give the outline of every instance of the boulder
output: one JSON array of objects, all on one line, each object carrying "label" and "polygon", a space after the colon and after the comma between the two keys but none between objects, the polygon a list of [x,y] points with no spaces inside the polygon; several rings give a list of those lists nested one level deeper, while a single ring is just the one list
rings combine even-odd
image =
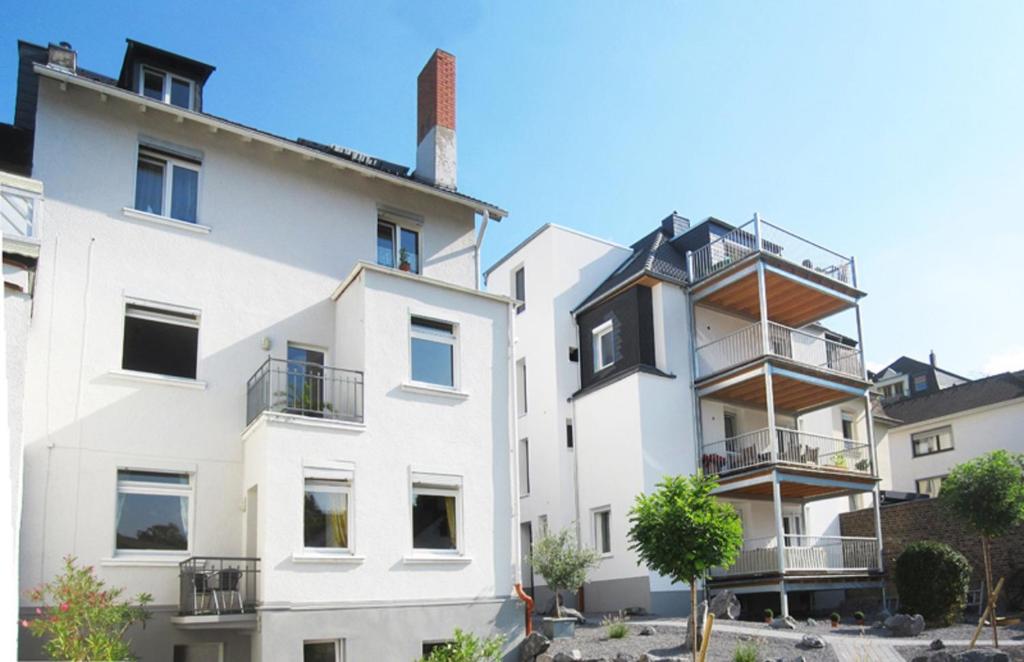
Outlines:
[{"label": "boulder", "polygon": [[919,655],[912,658],[912,662],[956,662],[956,657],[945,651],[931,651],[931,652]]},{"label": "boulder", "polygon": [[584,625],[588,622],[585,617],[578,611],[572,608],[563,606],[561,610],[563,618],[574,618],[578,624]]},{"label": "boulder", "polygon": [[579,650],[572,650],[570,653],[560,652],[553,657],[553,662],[578,662],[583,659],[582,654]]},{"label": "boulder", "polygon": [[919,614],[914,615],[902,614],[897,614],[886,619],[884,624],[886,629],[895,637],[917,637],[924,629],[925,625],[923,617]]},{"label": "boulder", "polygon": [[551,643],[544,635],[538,632],[532,632],[529,636],[525,638],[520,648],[520,658],[522,662],[534,662],[535,658],[542,654],[550,647]]},{"label": "boulder", "polygon": [[976,649],[957,654],[955,659],[959,662],[1011,662],[1008,654],[997,649],[986,648],[984,649]]},{"label": "boulder", "polygon": [[618,652],[614,658],[612,658],[611,662],[637,662],[638,658],[634,655],[621,652]]},{"label": "boulder", "polygon": [[811,618],[807,618],[806,621],[806,625],[811,627],[815,627],[819,624],[818,623],[815,619]]},{"label": "boulder", "polygon": [[[697,646],[700,647],[703,642],[703,630],[708,611],[708,605],[707,601],[701,601],[698,603],[697,616],[698,627],[697,638]],[[691,650],[693,643],[693,639],[692,628],[695,620],[692,615],[687,620],[687,625],[684,646],[684,650]]]},{"label": "boulder", "polygon": [[800,643],[800,647],[811,649],[822,649],[826,647],[826,644],[822,637],[808,634],[803,636]]},{"label": "boulder", "polygon": [[639,631],[639,635],[644,636],[652,636],[657,634],[657,631],[655,627],[650,625],[646,625],[641,627]]},{"label": "boulder", "polygon": [[735,620],[740,616],[741,606],[738,597],[732,592],[728,590],[723,590],[715,595],[711,600],[709,607],[710,613],[714,614],[716,619],[726,618],[730,620]]},{"label": "boulder", "polygon": [[772,629],[788,629],[793,630],[797,629],[797,623],[795,619],[789,616],[781,617],[782,616],[774,618],[770,624]]},{"label": "boulder", "polygon": [[929,649],[933,651],[943,650],[945,647],[944,642],[940,639],[935,639],[929,644]]}]

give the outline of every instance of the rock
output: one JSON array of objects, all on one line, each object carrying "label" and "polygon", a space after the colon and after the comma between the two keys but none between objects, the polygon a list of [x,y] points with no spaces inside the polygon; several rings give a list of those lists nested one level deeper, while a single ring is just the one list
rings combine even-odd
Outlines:
[{"label": "rock", "polygon": [[553,662],[577,662],[582,660],[582,653],[578,650],[573,650],[569,653],[559,652],[552,658]]},{"label": "rock", "polygon": [[875,621],[871,624],[871,628],[879,629],[884,627],[884,623],[882,621],[878,620],[879,621]]},{"label": "rock", "polygon": [[957,654],[955,658],[958,662],[1010,662],[1008,654],[997,649],[985,648],[987,649],[976,649]]},{"label": "rock", "polygon": [[803,636],[799,645],[804,648],[815,649],[823,649],[826,645],[824,640],[820,636],[807,634]]},{"label": "rock", "polygon": [[912,658],[912,662],[956,662],[957,658],[945,651],[933,651],[926,654],[916,656]]},{"label": "rock", "polygon": [[772,620],[770,624],[771,628],[776,629],[786,629],[795,630],[797,627],[797,623],[794,618],[789,616],[781,617],[781,616]]},{"label": "rock", "polygon": [[884,621],[894,615],[886,609],[884,607],[877,615],[878,619]]},{"label": "rock", "polygon": [[919,614],[914,615],[902,614],[897,614],[886,619],[884,624],[886,629],[890,632],[892,636],[901,637],[914,637],[919,635],[924,629],[925,625],[923,617]]},{"label": "rock", "polygon": [[818,623],[815,619],[811,618],[807,618],[806,621],[806,625],[808,626],[815,627],[819,624]]},{"label": "rock", "polygon": [[639,635],[644,636],[652,636],[657,634],[657,631],[655,627],[650,625],[644,625],[639,631]]},{"label": "rock", "polygon": [[[708,605],[707,601],[702,601],[698,603],[697,616],[698,623],[697,642],[697,646],[700,647],[703,641],[703,629],[706,621],[708,610]],[[694,641],[692,630],[694,619],[691,614],[691,617],[687,619],[687,625],[684,646],[684,650],[691,650]]]},{"label": "rock", "polygon": [[738,597],[732,592],[728,590],[723,590],[715,595],[710,602],[709,608],[710,613],[714,614],[716,619],[726,618],[730,620],[735,620],[740,616],[741,606]]},{"label": "rock", "polygon": [[945,646],[941,639],[936,639],[931,642],[929,646],[930,650],[935,651],[941,650],[945,648]]},{"label": "rock", "polygon": [[578,611],[572,608],[563,606],[561,609],[563,618],[574,618],[578,624],[584,625],[588,622],[585,617]]},{"label": "rock", "polygon": [[525,638],[520,648],[520,658],[522,662],[533,662],[536,657],[547,651],[551,643],[544,635],[538,632],[532,632],[529,636]]},{"label": "rock", "polygon": [[676,656],[669,656],[665,657],[656,655],[651,653],[645,653],[640,656],[638,662],[689,662],[690,657]]},{"label": "rock", "polygon": [[637,657],[633,655],[621,652],[618,652],[611,662],[637,662]]}]

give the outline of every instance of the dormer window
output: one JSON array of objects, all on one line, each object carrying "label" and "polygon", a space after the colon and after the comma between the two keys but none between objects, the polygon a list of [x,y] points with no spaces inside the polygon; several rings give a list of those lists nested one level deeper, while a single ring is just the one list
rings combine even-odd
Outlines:
[{"label": "dormer window", "polygon": [[139,93],[149,98],[190,110],[194,110],[195,88],[195,83],[188,79],[148,66],[141,66],[141,72]]}]

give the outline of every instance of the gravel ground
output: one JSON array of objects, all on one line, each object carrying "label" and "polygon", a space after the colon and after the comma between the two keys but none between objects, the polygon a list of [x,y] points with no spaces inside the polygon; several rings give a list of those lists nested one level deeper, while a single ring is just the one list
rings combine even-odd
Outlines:
[{"label": "gravel ground", "polygon": [[[910,661],[916,656],[925,654],[930,652],[927,646],[921,647],[896,647],[897,652],[901,654],[905,660]],[[1003,652],[1006,652],[1011,660],[1018,661],[1024,661],[1024,648],[1018,646],[1002,648]],[[966,647],[949,647],[944,650],[951,653],[957,653],[967,650]]]},{"label": "gravel ground", "polygon": [[[805,619],[799,619],[797,631],[822,635],[872,636],[884,639],[889,637],[889,632],[882,627],[858,626],[852,622],[841,622],[838,628],[832,629],[828,621],[818,620],[818,626],[808,626]],[[938,638],[946,641],[957,640],[971,640],[977,625],[976,623],[959,623],[943,628],[927,629],[917,637],[926,643]],[[999,628],[1000,641],[1024,641],[1024,624]],[[991,628],[985,628],[979,637],[978,646],[985,646],[991,644]],[[734,621],[739,625],[768,628],[768,626],[758,623],[742,621]]]},{"label": "gravel ground", "polygon": [[[686,630],[680,627],[656,625],[657,634],[648,636],[638,635],[642,626],[630,624],[630,635],[621,639],[608,639],[604,628],[594,623],[583,626],[577,626],[575,638],[555,640],[548,651],[549,655],[560,652],[568,653],[574,649],[580,650],[585,658],[604,657],[611,659],[620,652],[638,657],[645,652],[661,656],[686,655],[688,660],[689,652],[681,646]],[[774,658],[793,659],[802,655],[809,662],[836,662],[837,658],[829,648],[817,650],[807,650],[797,647],[793,641],[751,637],[718,631],[713,631],[707,658],[708,662],[731,662],[733,653],[740,644],[754,644],[757,648],[757,659]]]}]

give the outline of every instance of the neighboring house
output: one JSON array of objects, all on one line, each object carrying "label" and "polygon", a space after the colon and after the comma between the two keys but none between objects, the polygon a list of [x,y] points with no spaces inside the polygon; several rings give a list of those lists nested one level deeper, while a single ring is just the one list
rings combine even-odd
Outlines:
[{"label": "neighboring house", "polygon": [[947,388],[971,381],[966,378],[937,367],[935,353],[931,351],[927,364],[905,356],[901,357],[876,373],[868,373],[874,384],[873,390],[884,402],[888,402],[935,393]]},{"label": "neighboring house", "polygon": [[745,544],[736,566],[715,572],[708,588],[736,590],[748,610],[774,604],[778,611],[823,609],[842,599],[845,588],[880,588],[879,538],[840,538],[837,514],[849,509],[851,497],[878,494],[867,378],[857,338],[848,338],[821,327],[819,321],[843,311],[855,316],[863,292],[857,289],[853,262],[756,218],[739,229],[713,218],[691,228],[687,220],[673,213],[651,232],[627,248],[547,224],[486,271],[488,289],[521,301],[515,321],[518,425],[523,554],[530,537],[546,527],[575,526],[582,543],[598,550],[603,558],[583,591],[586,609],[604,612],[636,606],[665,615],[688,612],[688,589],[639,566],[627,538],[628,514],[637,493],[652,491],[664,475],[703,472],[720,474],[719,496],[735,505],[743,520]]},{"label": "neighboring house", "polygon": [[888,455],[887,471],[883,473],[883,487],[887,494],[901,499],[900,492],[937,497],[943,479],[954,466],[993,450],[1004,449],[1024,453],[1024,371],[1005,373],[971,381],[963,380],[956,384],[892,401],[883,401],[884,419],[876,417],[885,434],[879,440],[879,452]]},{"label": "neighboring house", "polygon": [[[16,120],[0,137],[22,149],[3,155],[20,177],[0,178],[0,189],[37,203],[36,222],[13,243],[4,235],[8,406],[12,440],[25,446],[19,570],[22,591],[54,577],[68,554],[93,567],[110,585],[154,595],[154,621],[132,633],[140,658],[171,660],[413,660],[459,627],[485,634],[497,629],[517,639],[523,608],[512,596],[518,566],[511,370],[511,299],[478,291],[477,264],[483,227],[507,212],[456,190],[454,57],[437,50],[418,79],[418,142],[416,171],[344,148],[275,136],[204,112],[212,66],[130,40],[116,79],[82,69],[71,46],[21,44]],[[40,643],[22,631],[20,656],[37,658]],[[30,618],[36,605],[22,592],[21,611]]]}]

